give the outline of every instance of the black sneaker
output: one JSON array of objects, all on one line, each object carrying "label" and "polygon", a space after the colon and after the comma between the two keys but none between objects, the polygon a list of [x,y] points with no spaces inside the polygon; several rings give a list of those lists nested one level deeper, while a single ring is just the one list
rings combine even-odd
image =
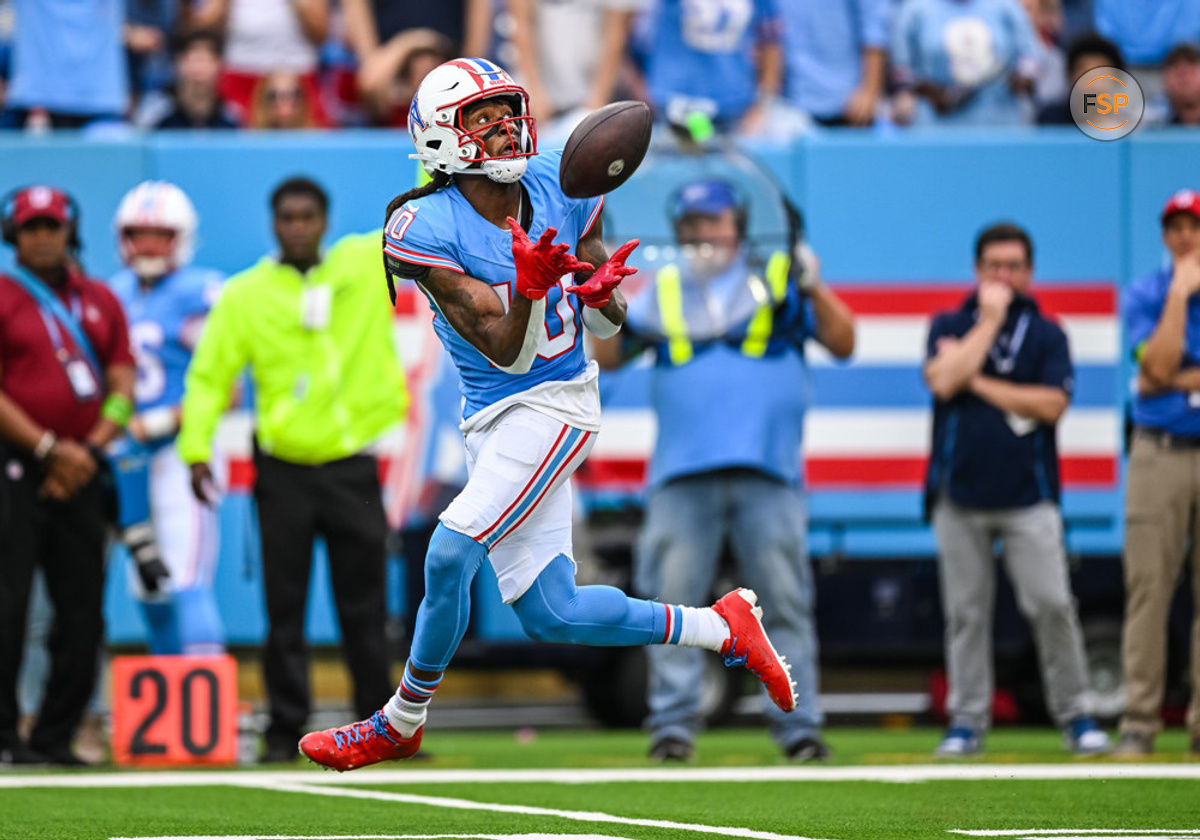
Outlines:
[{"label": "black sneaker", "polygon": [[47,760],[44,756],[28,747],[24,742],[3,746],[0,750],[0,766],[34,766],[47,764]]},{"label": "black sneaker", "polygon": [[661,762],[685,762],[693,759],[694,749],[692,742],[675,736],[668,736],[655,740],[652,744],[649,751],[649,757]]},{"label": "black sneaker", "polygon": [[792,762],[802,763],[827,760],[831,754],[830,747],[817,737],[804,737],[784,749],[785,756]]},{"label": "black sneaker", "polygon": [[41,763],[63,768],[76,767],[88,767],[92,766],[73,752],[68,745],[57,745],[59,746],[31,747],[31,751],[41,757]]},{"label": "black sneaker", "polygon": [[297,761],[300,756],[297,745],[299,738],[296,743],[270,742],[266,744],[260,757],[260,763],[268,764],[281,763],[291,763]]}]

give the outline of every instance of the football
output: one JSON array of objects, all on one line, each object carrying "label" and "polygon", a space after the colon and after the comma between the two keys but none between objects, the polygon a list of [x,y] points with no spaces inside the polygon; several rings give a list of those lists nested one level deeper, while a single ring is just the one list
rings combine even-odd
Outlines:
[{"label": "football", "polygon": [[626,181],[642,162],[650,142],[652,123],[651,109],[646,103],[638,101],[620,101],[605,106],[589,114],[573,130],[564,146],[559,175],[561,189],[570,198],[587,198],[610,192]]}]

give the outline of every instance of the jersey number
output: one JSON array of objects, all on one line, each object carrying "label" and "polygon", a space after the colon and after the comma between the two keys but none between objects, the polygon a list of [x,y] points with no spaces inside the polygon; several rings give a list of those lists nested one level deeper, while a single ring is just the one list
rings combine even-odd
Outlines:
[{"label": "jersey number", "polygon": [[403,208],[400,212],[395,215],[387,229],[387,236],[399,241],[403,238],[409,226],[415,218],[415,212],[409,208]]},{"label": "jersey number", "polygon": [[137,374],[135,389],[135,401],[141,404],[152,402],[162,396],[166,383],[166,374],[159,354],[164,342],[164,332],[161,325],[152,321],[141,321],[133,324],[131,328],[131,341],[136,362]]},{"label": "jersey number", "polygon": [[[540,343],[538,356],[543,359],[552,359],[572,349],[575,345],[577,335],[576,312],[570,296],[563,291],[563,284],[560,280],[559,285],[548,290],[546,298],[545,335]],[[563,279],[573,283],[573,275],[565,275]]]}]

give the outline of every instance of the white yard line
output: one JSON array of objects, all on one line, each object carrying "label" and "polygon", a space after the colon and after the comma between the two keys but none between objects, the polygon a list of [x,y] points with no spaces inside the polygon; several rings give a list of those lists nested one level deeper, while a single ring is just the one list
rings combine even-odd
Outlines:
[{"label": "white yard line", "polygon": [[1027,829],[979,830],[950,829],[949,833],[980,837],[1059,837],[1063,835],[1142,835],[1161,837],[1166,836],[1200,836],[1200,830],[1184,829]]},{"label": "white yard line", "polygon": [[0,771],[0,788],[55,788],[257,786],[267,783],[319,784],[324,786],[479,783],[547,783],[576,784],[634,782],[855,782],[867,781],[905,783],[929,781],[1131,779],[1200,779],[1200,762],[1183,764],[1086,762],[1066,764],[953,764],[816,767],[809,766],[640,768],[614,769],[459,770],[373,769],[344,774],[319,774],[310,770],[278,771],[237,771],[181,770],[24,774]]},{"label": "white yard line", "polygon": [[757,840],[814,840],[809,838],[737,827],[685,823],[666,820],[625,817],[600,812],[568,810],[498,803],[489,803],[449,797],[426,796],[359,789],[345,786],[331,787],[320,785],[265,781],[257,788],[275,791],[363,799],[446,808],[558,818],[576,821],[659,828]]}]

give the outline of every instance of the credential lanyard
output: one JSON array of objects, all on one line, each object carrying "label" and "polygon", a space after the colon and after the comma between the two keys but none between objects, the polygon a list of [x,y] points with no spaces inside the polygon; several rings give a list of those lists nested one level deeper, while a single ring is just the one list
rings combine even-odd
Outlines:
[{"label": "credential lanyard", "polygon": [[61,362],[67,350],[59,325],[70,333],[75,344],[84,355],[100,381],[101,366],[92,346],[81,325],[82,312],[74,313],[64,305],[59,298],[22,266],[16,266],[12,275],[15,280],[39,305],[39,312],[54,345],[56,355]]},{"label": "credential lanyard", "polygon": [[1016,359],[1027,333],[1030,320],[1030,313],[1026,312],[1021,315],[1011,335],[1006,339],[1003,335],[999,336],[989,351],[989,355],[999,373],[1006,375],[1011,373],[1015,366]]}]

